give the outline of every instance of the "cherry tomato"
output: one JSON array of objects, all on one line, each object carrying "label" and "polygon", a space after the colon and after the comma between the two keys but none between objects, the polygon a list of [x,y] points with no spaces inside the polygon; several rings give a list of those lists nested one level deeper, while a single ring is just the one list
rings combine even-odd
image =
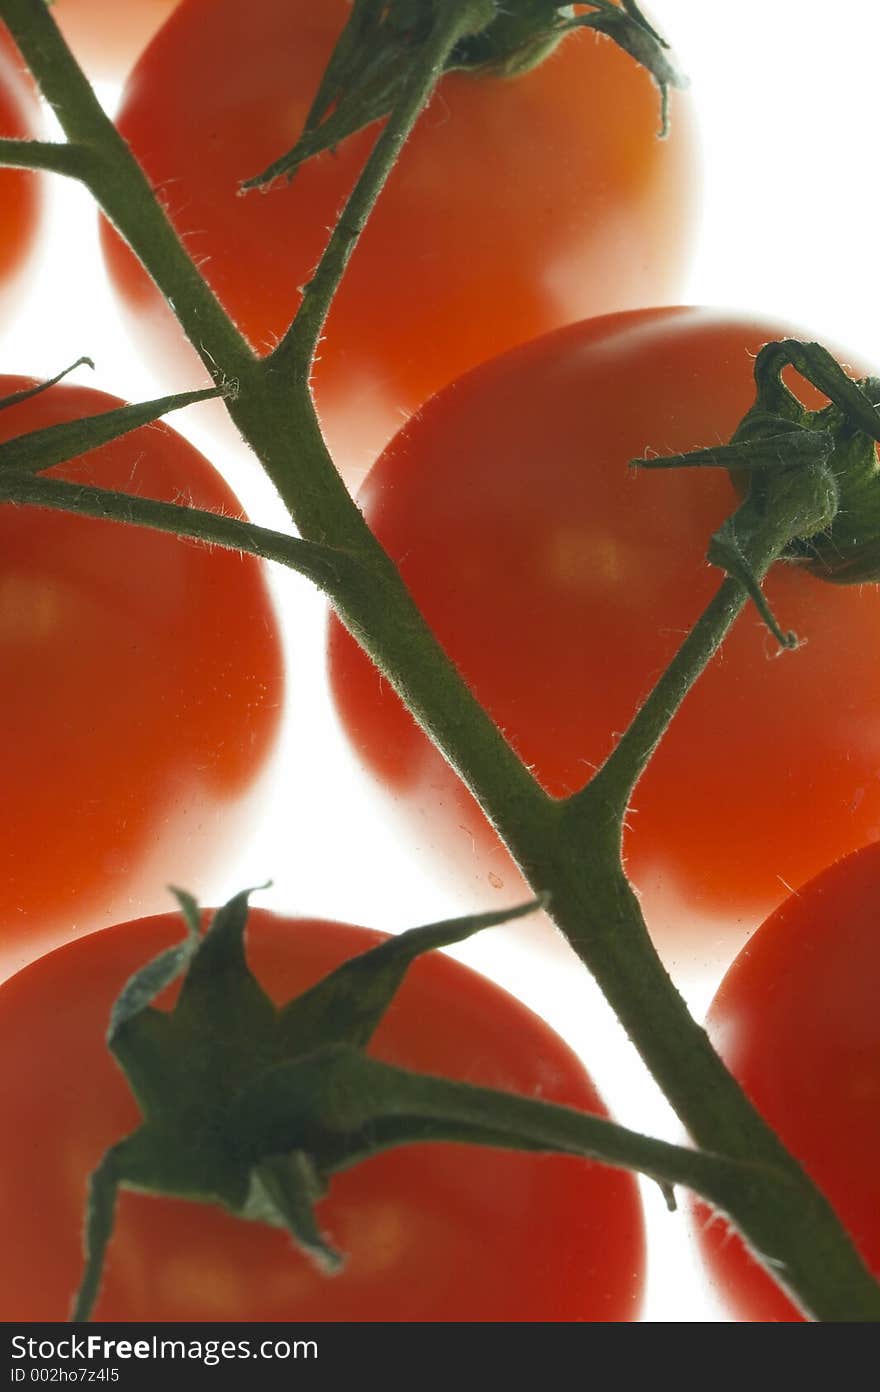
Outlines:
[{"label": "cherry tomato", "polygon": [[[607,754],[719,584],[721,573],[704,562],[709,537],[739,501],[724,471],[633,472],[627,462],[648,452],[678,452],[727,440],[753,399],[752,360],[762,342],[785,335],[784,327],[692,308],[637,311],[568,327],[481,367],[432,399],[393,441],[372,471],[359,497],[364,511],[439,638],[485,706],[548,791],[560,798],[580,788]],[[792,567],[778,567],[766,589],[777,615],[806,642],[783,656],[751,607],[688,698],[633,796],[625,839],[627,862],[656,938],[667,947],[697,946],[710,962],[728,933],[744,932],[823,863],[880,835],[880,786],[875,765],[880,729],[880,666],[875,659],[880,600],[876,587],[837,588]],[[333,621],[329,657],[336,702],[354,746],[415,820],[423,841],[450,854],[472,897],[481,885],[515,894],[510,865],[476,806],[348,635]],[[805,387],[804,400],[818,407],[823,399]]]},{"label": "cherry tomato", "polygon": [[126,73],[135,59],[173,9],[178,0],[54,0],[52,8],[53,15],[76,56],[91,74],[100,78],[118,78]]},{"label": "cherry tomato", "polygon": [[[4,907],[0,949],[7,965],[78,932],[167,905],[168,882],[196,883],[240,835],[277,732],[284,683],[278,631],[260,566],[248,557],[145,530],[46,510],[8,505],[0,508],[0,717],[2,725],[4,791],[0,816],[0,886]],[[170,428],[154,424],[52,471],[61,477],[240,515],[238,500],[207,461]],[[0,413],[0,439],[121,405],[115,398],[80,386],[60,385]],[[33,384],[23,378],[0,377],[0,397]]]},{"label": "cherry tomato", "polygon": [[[0,222],[0,289],[5,295],[8,285],[21,269],[33,244],[39,218],[40,193],[37,176],[30,170],[0,169],[0,206],[3,212]],[[0,137],[21,139],[35,137],[38,131],[39,113],[31,90],[24,77],[22,61],[4,26],[0,23]]]},{"label": "cherry tomato", "polygon": [[[876,908],[880,895],[880,845],[872,845],[844,858],[793,894],[758,930],[727,973],[710,1008],[707,1024],[714,1043],[746,1092],[830,1199],[870,1268],[880,1276],[880,1106],[880,1020],[876,1006],[880,953]],[[699,1208],[701,1244],[714,1281],[740,1320],[791,1321],[801,1317],[723,1221]]]},{"label": "cherry tomato", "polygon": [[[363,471],[404,418],[432,392],[484,358],[580,316],[666,299],[677,285],[689,243],[694,159],[687,106],[675,95],[670,139],[658,140],[659,98],[650,77],[610,42],[583,32],[569,37],[543,65],[516,80],[447,76],[396,166],[334,303],[314,375],[316,399],[334,457],[342,469]],[[239,197],[239,182],[258,173],[293,144],[350,7],[342,0],[254,0],[242,25],[240,0],[183,0],[134,69],[123,97],[118,125],[150,176],[189,251],[258,352],[269,350],[284,331],[375,136],[375,126],[301,168],[293,183]],[[138,333],[152,329],[164,357],[181,339],[168,311],[127,248],[107,229],[103,238],[110,272],[137,319]]]},{"label": "cherry tomato", "polygon": [[[539,1156],[443,1143],[392,1150],[334,1178],[318,1215],[323,1229],[349,1258],[340,1276],[322,1277],[281,1231],[242,1221],[205,1206],[123,1192],[96,1320],[623,1321],[636,1316],[643,1276],[643,1232],[637,1189],[631,1175],[566,1157]],[[103,1042],[111,1003],[136,968],[183,936],[180,916],[169,914],[91,935],[45,957],[6,983],[0,996],[0,1056],[16,1060],[0,1080],[4,1120],[0,1213],[7,1242],[22,1259],[4,1264],[0,1300],[7,1320],[63,1320],[81,1273],[81,1222],[87,1177],[107,1146],[137,1126],[138,1109]],[[433,955],[416,963],[370,1047],[384,1061],[606,1113],[582,1066],[561,1039],[514,998],[449,958]],[[284,918],[253,910],[247,927],[250,965],[276,1001],[286,1000],[383,936],[346,925]]]}]

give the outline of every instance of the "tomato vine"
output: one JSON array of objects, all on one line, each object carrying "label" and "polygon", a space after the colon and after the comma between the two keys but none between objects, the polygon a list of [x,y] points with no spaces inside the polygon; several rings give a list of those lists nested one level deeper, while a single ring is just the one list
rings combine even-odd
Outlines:
[{"label": "tomato vine", "polygon": [[[309,392],[310,367],[332,298],[399,150],[456,45],[490,26],[497,12],[491,0],[462,0],[426,8],[425,38],[335,229],[300,310],[278,349],[261,360],[253,353],[183,249],[132,156],[106,116],[43,5],[35,0],[0,0],[0,12],[63,127],[66,142],[0,141],[0,164],[46,170],[81,179],[146,266],[201,355],[233,419],[283,498],[301,537],[279,540],[253,528],[192,515],[179,527],[174,508],[156,511],[135,500],[106,499],[107,515],[124,505],[131,520],[267,554],[306,571],[328,591],[338,613],[480,801],[536,890],[549,894],[555,921],[601,986],[696,1143],[713,1179],[705,1186],[804,1311],[819,1319],[880,1319],[880,1293],[825,1200],[746,1099],[690,1016],[655,953],[619,857],[621,822],[633,783],[685,694],[776,558],[829,521],[827,489],[813,468],[764,475],[764,497],[749,496],[737,515],[738,557],[718,548],[729,575],[603,773],[572,799],[556,800],[543,791],[452,667],[337,475],[326,450]],[[26,475],[18,468],[5,471],[4,497],[76,510],[76,500],[32,475],[44,466],[35,452]],[[91,490],[81,496],[81,511],[98,511],[103,501]],[[79,447],[97,439],[83,425]],[[876,414],[860,421],[875,432]]]}]

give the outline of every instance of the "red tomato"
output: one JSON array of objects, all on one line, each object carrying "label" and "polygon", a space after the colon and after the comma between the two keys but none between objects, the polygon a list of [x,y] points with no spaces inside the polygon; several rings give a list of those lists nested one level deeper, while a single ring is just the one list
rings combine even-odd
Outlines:
[{"label": "red tomato", "polygon": [[[390,1151],[332,1179],[329,1197],[318,1207],[320,1224],[348,1259],[340,1276],[323,1278],[283,1233],[198,1205],[123,1192],[96,1320],[388,1321],[624,1321],[635,1317],[642,1287],[643,1233],[637,1189],[631,1175],[572,1159],[443,1144]],[[103,1042],[111,1003],[136,967],[183,936],[180,916],[169,914],[89,936],[40,960],[5,984],[0,999],[0,1057],[17,1060],[0,1081],[4,1123],[0,1217],[9,1249],[23,1255],[0,1276],[0,1303],[8,1320],[63,1320],[81,1273],[81,1222],[87,1177],[107,1147],[138,1125],[138,1109]],[[383,1060],[606,1114],[578,1059],[544,1023],[499,988],[448,958],[434,955],[417,962],[376,1036],[370,1051]],[[381,940],[382,935],[341,924],[287,919],[252,910],[248,929],[251,966],[278,1003],[301,991],[346,959]]]},{"label": "red tomato", "polygon": [[[568,38],[545,64],[516,80],[447,76],[395,168],[332,309],[314,378],[317,402],[334,456],[342,469],[365,469],[404,418],[437,388],[488,356],[577,317],[641,303],[661,303],[677,286],[688,243],[694,160],[687,107],[674,96],[671,138],[660,142],[658,94],[650,78],[609,41],[583,32]],[[242,25],[240,0],[184,0],[141,58],[124,93],[118,125],[149,174],[189,251],[257,351],[269,350],[283,333],[376,133],[373,127],[306,165],[292,184],[240,198],[237,187],[293,145],[349,7],[345,0],[254,0]],[[181,335],[141,268],[112,232],[104,232],[110,273],[136,315],[138,332],[152,328],[165,360]]]},{"label": "red tomato", "polygon": [[[877,1008],[877,985],[880,978],[880,937],[877,930],[877,904],[880,899],[880,845],[871,845],[837,863],[795,893],[758,930],[727,973],[712,1004],[707,1023],[714,1042],[745,1091],[830,1199],[870,1268],[880,1276],[880,1018]],[[791,1321],[801,1317],[725,1224],[700,1210],[701,1242],[713,1278],[740,1320]]]},{"label": "red tomato", "polygon": [[74,53],[90,73],[101,78],[118,78],[126,73],[135,59],[175,6],[178,0],[53,0],[52,13]]},{"label": "red tomato", "polygon": [[[239,836],[277,730],[284,685],[279,636],[260,566],[249,558],[150,531],[43,510],[9,505],[0,508],[0,713],[3,741],[3,809],[0,813],[0,890],[4,907],[1,956],[26,961],[38,950],[131,913],[165,907],[168,882],[196,883]],[[171,429],[154,424],[52,471],[65,478],[240,515],[238,500],[205,459]],[[120,405],[114,397],[78,386],[60,385],[0,414],[0,439]],[[0,377],[0,396],[32,384],[22,378]]]},{"label": "red tomato", "polygon": [[[762,342],[785,335],[782,327],[690,308],[638,311],[568,327],[485,365],[430,401],[390,445],[369,476],[360,498],[367,519],[393,557],[435,632],[476,693],[546,788],[560,798],[581,787],[608,752],[718,585],[721,574],[704,562],[709,536],[738,502],[726,473],[716,471],[633,472],[626,462],[645,453],[682,451],[727,439],[753,400],[752,359]],[[880,666],[875,659],[880,603],[877,587],[836,588],[790,566],[774,572],[766,591],[783,624],[807,640],[799,651],[782,655],[751,607],[686,702],[636,792],[625,840],[628,868],[643,894],[649,924],[666,947],[680,945],[703,915],[741,933],[828,860],[880,835],[880,790],[876,754],[880,733]],[[329,641],[336,703],[356,749],[417,821],[424,841],[445,847],[473,895],[482,883],[516,894],[509,864],[477,808],[348,635],[334,620]],[[702,925],[701,951],[711,958],[725,935]]]},{"label": "red tomato", "polygon": [[[7,284],[21,268],[32,245],[37,227],[40,201],[37,177],[31,170],[1,169],[0,174],[0,205],[3,211],[0,220],[0,286],[5,291]],[[31,91],[22,72],[22,61],[4,26],[0,23],[0,137],[21,139],[34,137],[37,133],[39,114]]]}]

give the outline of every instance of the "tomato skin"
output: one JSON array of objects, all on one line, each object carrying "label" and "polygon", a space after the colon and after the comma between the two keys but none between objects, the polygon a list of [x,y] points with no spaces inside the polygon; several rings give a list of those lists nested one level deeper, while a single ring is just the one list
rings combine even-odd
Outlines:
[{"label": "tomato skin", "polygon": [[[393,1150],[333,1179],[330,1195],[319,1207],[320,1222],[350,1257],[340,1277],[325,1279],[293,1248],[287,1235],[200,1205],[123,1193],[96,1320],[506,1320],[627,1320],[636,1317],[644,1262],[641,1210],[632,1176],[564,1157],[540,1157],[443,1144]],[[106,1147],[138,1124],[137,1108],[103,1042],[111,1002],[133,970],[182,936],[180,915],[169,914],[90,935],[40,960],[5,984],[0,995],[0,1056],[17,1061],[0,1079],[5,1124],[0,1163],[0,1216],[11,1249],[22,1255],[0,1275],[0,1303],[8,1320],[64,1319],[81,1266],[80,1224],[86,1178]],[[549,1027],[502,990],[448,958],[433,954],[415,965],[378,1032],[370,1051],[386,1061],[547,1098],[604,1114],[601,1102],[576,1057]],[[247,950],[252,968],[278,1003],[385,936],[345,925],[251,912]]]},{"label": "tomato skin", "polygon": [[[880,845],[874,844],[844,858],[798,890],[757,931],[729,969],[711,1005],[707,1020],[710,1037],[745,1091],[829,1198],[870,1268],[880,1276],[880,1047],[877,995],[880,955],[876,908],[880,894]],[[722,1222],[699,1209],[701,1247],[714,1281],[739,1319],[751,1321],[795,1321],[802,1317]]]},{"label": "tomato skin", "polygon": [[[0,970],[74,934],[166,905],[168,882],[202,883],[252,817],[261,774],[275,741],[284,689],[279,636],[261,566],[251,558],[141,529],[39,509],[6,505],[0,511],[0,714],[3,727],[4,798],[0,821],[0,892],[5,907],[0,933]],[[51,471],[61,477],[240,515],[238,500],[209,463],[169,427],[157,423]],[[100,391],[64,384],[0,413],[0,439],[122,404]],[[26,378],[0,377],[2,397],[33,384]]]},{"label": "tomato skin", "polygon": [[[4,210],[0,225],[0,292],[5,309],[9,308],[8,292],[25,263],[29,252],[33,246],[39,221],[41,194],[39,177],[30,170],[2,169],[0,173],[0,206]],[[39,112],[22,70],[22,61],[4,25],[0,24],[0,137],[23,139],[36,137],[39,127]]]},{"label": "tomato skin", "polygon": [[[569,37],[548,62],[513,81],[450,75],[420,121],[386,186],[333,306],[313,377],[317,404],[335,461],[345,471],[363,472],[404,418],[434,391],[480,360],[571,319],[639,303],[660,303],[675,291],[685,259],[691,218],[693,149],[687,104],[674,93],[671,138],[660,142],[658,96],[651,79],[609,41],[584,33]],[[237,186],[291,147],[349,9],[344,0],[255,0],[242,27],[239,0],[184,0],[140,60],[125,90],[118,125],[150,176],[192,256],[258,352],[271,348],[283,333],[376,133],[373,126],[300,170],[293,184],[239,197]],[[166,308],[127,248],[106,228],[104,243],[110,273],[143,329],[152,330],[167,360],[171,344],[183,342]]]},{"label": "tomato skin", "polygon": [[98,78],[118,78],[127,72],[134,60],[175,6],[177,0],[53,0],[52,13],[73,52],[89,74]]},{"label": "tomato skin", "polygon": [[[518,751],[550,793],[561,797],[581,787],[614,743],[719,584],[719,573],[704,562],[708,538],[738,501],[725,473],[710,469],[634,473],[626,462],[645,453],[685,450],[726,440],[753,400],[752,359],[762,342],[786,334],[784,327],[689,307],[641,311],[571,326],[485,365],[431,400],[394,440],[369,475],[358,501],[441,642]],[[874,660],[880,605],[876,587],[833,587],[789,566],[773,574],[766,591],[783,624],[807,640],[797,652],[781,656],[752,608],[746,613],[681,710],[633,797],[624,843],[629,871],[640,891],[656,942],[711,960],[828,860],[880,835],[880,782],[876,779],[880,668]],[[420,831],[453,865],[469,896],[517,893],[510,864],[475,805],[335,619],[328,640],[335,701],[354,746]],[[805,388],[804,399],[818,406],[822,398]]]}]

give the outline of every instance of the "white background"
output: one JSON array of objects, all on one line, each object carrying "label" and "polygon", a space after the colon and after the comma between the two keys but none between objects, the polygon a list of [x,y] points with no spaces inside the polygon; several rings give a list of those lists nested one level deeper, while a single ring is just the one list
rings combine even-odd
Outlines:
[{"label": "white background", "polygon": [[[652,14],[690,75],[702,142],[703,210],[692,269],[681,300],[748,308],[793,321],[870,362],[880,362],[875,262],[875,181],[880,8],[873,0],[654,0]],[[297,577],[278,576],[275,587],[287,621],[292,698],[284,749],[262,824],[217,893],[273,879],[261,903],[393,929],[469,909],[418,857],[395,824],[383,822],[373,786],[353,764],[334,725],[322,686],[322,604]],[[42,250],[33,289],[0,341],[0,369],[46,376],[84,352],[96,359],[98,371],[79,378],[130,399],[159,394],[104,285],[91,208],[85,194],[57,182],[53,192],[55,237]],[[674,1137],[678,1131],[594,993],[561,952],[538,952],[525,932],[502,949],[487,937],[460,951],[538,1009],[582,1052],[620,1121]],[[657,1191],[645,1187],[652,1250],[645,1318],[685,1321],[721,1318],[684,1243],[684,1219],[668,1215]],[[176,415],[174,425],[200,443],[229,476],[254,520],[283,527],[283,515],[250,464],[209,444],[196,410]],[[682,983],[697,1010],[704,1008],[715,981],[689,978]]]}]

